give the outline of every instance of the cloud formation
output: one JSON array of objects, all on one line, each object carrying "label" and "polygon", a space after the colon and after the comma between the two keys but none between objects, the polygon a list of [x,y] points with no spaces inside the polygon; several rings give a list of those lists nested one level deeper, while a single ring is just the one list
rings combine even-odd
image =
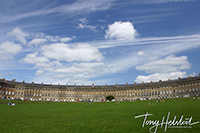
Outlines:
[{"label": "cloud formation", "polygon": [[187,59],[187,56],[175,57],[174,55],[170,55],[168,56],[163,59],[157,60],[150,62],[144,64],[139,66],[136,66],[136,70],[145,71],[147,73],[159,73],[174,72],[182,70],[188,69],[190,68],[190,64]]},{"label": "cloud formation", "polygon": [[28,35],[29,37],[29,34],[23,31],[19,28],[15,28],[14,30],[8,33],[8,35],[16,37],[16,38],[20,43],[25,44],[27,43],[26,38]]},{"label": "cloud formation", "polygon": [[51,6],[47,8],[41,9],[31,12],[23,13],[13,16],[5,16],[1,17],[0,23],[1,22],[5,22],[14,21],[19,19],[23,19],[23,18],[39,16],[44,15],[55,13],[59,13],[63,15],[73,15],[82,14],[86,14],[97,11],[106,10],[112,6],[115,0],[100,0],[102,1],[96,0],[91,0],[93,1],[87,0],[79,0],[71,4],[66,4],[59,6],[51,7]]},{"label": "cloud formation", "polygon": [[46,45],[42,46],[41,48],[43,52],[42,53],[44,56],[49,58],[54,59],[61,61],[66,61],[70,62],[75,61],[84,61],[88,62],[93,61],[100,61],[104,58],[103,56],[96,47],[90,45],[85,43],[86,44],[79,44],[72,47],[70,47],[66,44],[62,43],[54,43],[56,44]]},{"label": "cloud formation", "polygon": [[29,42],[29,45],[33,45],[37,46],[41,44],[44,44],[47,40],[43,38],[36,38],[32,40]]},{"label": "cloud formation", "polygon": [[44,72],[45,71],[40,69],[36,71],[35,75],[42,75]]},{"label": "cloud formation", "polygon": [[[74,37],[49,36],[43,33],[28,33],[27,32],[28,36],[24,37],[28,45],[23,45],[23,47],[19,44],[15,44],[14,42],[4,42],[0,45],[3,50],[0,53],[0,55],[6,54],[3,51],[6,51],[7,56],[2,56],[11,58],[22,51],[22,47],[30,50],[24,54],[24,58],[20,59],[25,65],[30,64],[32,65],[31,69],[34,68],[35,70],[35,74],[34,81],[39,81],[43,76],[48,75],[49,82],[61,82],[59,83],[67,82],[74,83],[75,81],[81,83],[92,83],[90,79],[103,76],[126,72],[127,70],[134,69],[138,71],[145,71],[148,75],[140,75],[136,78],[135,82],[139,82],[146,81],[144,82],[163,80],[167,80],[166,78],[182,77],[186,75],[185,70],[190,69],[190,64],[187,56],[183,56],[177,57],[174,55],[169,55],[182,51],[200,46],[199,39],[199,35],[198,35],[167,37],[137,38],[133,40],[117,40],[119,39],[111,40],[104,40],[92,42],[80,43],[69,43]],[[115,51],[115,50],[119,45],[123,49]],[[142,47],[142,50],[140,45],[150,45],[150,47]],[[7,46],[11,47],[15,49],[7,49]],[[26,33],[20,29],[21,33]],[[123,47],[129,45],[129,47]],[[104,55],[101,53],[106,53]],[[119,56],[115,58],[116,55]]]},{"label": "cloud formation", "polygon": [[185,72],[179,72],[181,71],[177,72],[163,73],[157,73],[151,74],[146,76],[138,75],[135,81],[136,82],[141,82],[139,83],[144,82],[148,82],[152,81],[154,82],[158,82],[159,80],[166,81],[169,79],[178,79],[178,77],[186,77],[187,75],[187,73]]},{"label": "cloud formation", "polygon": [[108,29],[106,31],[105,39],[109,39],[113,40],[111,39],[124,40],[133,41],[138,34],[136,30],[134,28],[133,24],[129,22],[125,22],[117,21],[112,24],[108,25]]},{"label": "cloud formation", "polygon": [[83,29],[87,28],[91,30],[92,31],[96,31],[96,26],[87,25],[79,24],[77,28],[79,29]]},{"label": "cloud formation", "polygon": [[78,19],[81,23],[88,23],[88,20],[85,18],[82,18]]},{"label": "cloud formation", "polygon": [[71,41],[72,39],[73,38],[66,37],[65,38],[61,38],[60,41],[62,42],[66,42],[64,43]]},{"label": "cloud formation", "polygon": [[12,59],[14,55],[15,55],[21,52],[22,50],[22,46],[20,44],[16,44],[13,42],[5,41],[7,42],[2,42],[0,45],[0,54],[1,60],[5,60]]},{"label": "cloud formation", "polygon": [[138,75],[135,81],[138,82],[143,82],[141,81],[147,82],[152,81],[167,80],[168,78],[173,79],[175,79],[179,77],[184,77],[188,74],[185,72],[181,72],[184,70],[190,69],[191,64],[189,63],[187,59],[188,59],[187,56],[175,57],[174,55],[170,55],[164,58],[159,60],[155,60],[144,64],[139,66],[135,66],[136,70],[145,71],[145,72],[151,74],[146,76]]}]

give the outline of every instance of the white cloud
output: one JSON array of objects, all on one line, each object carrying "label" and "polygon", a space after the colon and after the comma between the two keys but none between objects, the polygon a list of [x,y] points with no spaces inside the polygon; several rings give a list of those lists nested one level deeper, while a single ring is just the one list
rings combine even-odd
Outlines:
[{"label": "white cloud", "polygon": [[77,75],[72,77],[67,81],[70,83],[83,84],[83,83],[86,84],[93,84],[94,82],[88,80],[88,78],[83,76],[84,75]]},{"label": "white cloud", "polygon": [[187,56],[185,56],[177,57],[173,55],[170,55],[162,59],[152,61],[139,66],[135,66],[136,70],[145,71],[146,73],[150,73],[151,74],[146,76],[138,75],[135,81],[136,82],[140,82],[145,81],[143,82],[157,81],[161,80],[176,79],[179,77],[184,77],[188,74],[185,72],[180,72],[182,71],[190,68],[190,64],[187,59],[188,59]]},{"label": "white cloud", "polygon": [[61,67],[56,69],[55,72],[64,73],[81,73],[94,74],[103,70],[103,68],[105,65],[105,63],[101,62],[91,62],[87,63],[81,62],[83,63],[75,63],[70,67]]},{"label": "white cloud", "polygon": [[[135,38],[135,40],[134,41],[120,40],[107,40],[91,42],[91,44],[92,44],[99,49],[116,47],[120,46],[139,45],[150,45],[152,46],[147,48],[150,49],[147,51],[157,51],[158,54],[158,52],[161,54],[168,52],[168,54],[173,53],[184,51],[190,49],[196,48],[200,46],[200,34],[195,34],[197,35],[180,36],[166,37],[157,37],[139,38]],[[88,43],[90,43],[89,41]]]},{"label": "white cloud", "polygon": [[44,44],[44,42],[60,42],[58,41],[63,42],[68,42],[76,38],[75,36],[70,37],[66,37],[54,36],[47,35],[43,33],[31,33],[31,35],[30,36],[34,39],[28,43],[31,44],[29,43],[38,45],[41,44],[39,43]]},{"label": "white cloud", "polygon": [[55,43],[57,44],[46,45],[42,46],[43,53],[42,54],[46,57],[53,59],[55,59],[61,61],[66,61],[70,62],[75,61],[88,61],[86,62],[93,61],[100,61],[104,58],[102,54],[100,53],[98,49],[93,46],[92,46],[88,44],[79,44],[72,47],[70,47],[66,44],[62,43]]},{"label": "white cloud", "polygon": [[106,20],[98,19],[99,22],[106,22]]},{"label": "white cloud", "polygon": [[101,30],[102,29],[106,28],[104,26],[100,26]]},{"label": "white cloud", "polygon": [[88,80],[88,78],[83,75],[85,74],[78,74],[71,76],[70,76],[66,74],[62,74],[58,75],[52,75],[49,80],[51,81],[52,80],[55,84],[55,80],[58,82],[56,83],[60,83],[60,81],[63,83],[75,84],[82,85],[83,83],[86,84],[92,84],[93,82]]},{"label": "white cloud", "polygon": [[63,42],[68,42],[72,40],[72,38],[66,37],[65,38],[61,38],[60,41]]},{"label": "white cloud", "polygon": [[171,56],[168,56],[163,59],[158,60],[146,63],[142,65],[138,66],[136,66],[136,70],[145,71],[147,73],[159,73],[174,72],[182,70],[188,69],[190,68],[190,64],[187,60],[187,56],[176,57],[173,55],[169,55]]},{"label": "white cloud", "polygon": [[45,71],[40,69],[36,71],[35,75],[42,75],[44,72]]},{"label": "white cloud", "polygon": [[142,51],[140,51],[136,54],[141,56],[144,55],[144,52]]},{"label": "white cloud", "polygon": [[81,23],[88,23],[88,20],[85,18],[82,18],[78,19]]},{"label": "white cloud", "polygon": [[47,40],[52,42],[56,42],[60,40],[60,37],[58,36],[52,36],[46,35],[43,37],[47,39]]},{"label": "white cloud", "polygon": [[[49,74],[51,81],[57,80],[54,81],[64,82],[68,82],[72,83],[81,81],[83,81],[79,83],[89,83],[92,81],[88,81],[93,77],[99,77],[103,75],[107,75],[111,73],[118,73],[135,67],[137,64],[138,70],[145,71],[153,74],[146,76],[137,76],[141,80],[147,78],[148,81],[151,81],[150,78],[155,78],[156,76],[165,78],[169,79],[164,75],[177,74],[173,77],[185,73],[180,71],[190,68],[190,64],[187,60],[187,56],[175,57],[174,55],[168,56],[168,55],[174,53],[198,47],[200,46],[199,39],[200,35],[181,36],[171,37],[144,38],[137,38],[133,41],[120,40],[105,40],[93,42],[89,42],[84,44],[68,43],[69,44],[61,43],[50,44],[49,41],[54,40],[59,43],[62,39],[66,41],[70,40],[67,36],[65,39],[58,36],[48,36],[44,34],[37,35],[30,36],[34,39],[43,38],[47,40],[48,44],[36,48],[22,60],[25,63],[33,64],[37,70],[34,74],[40,77]],[[109,56],[109,51],[113,49],[106,49],[98,50],[105,46],[110,47],[123,46],[125,45],[130,45],[130,46],[119,50],[117,54],[119,55],[122,54],[121,58],[114,58]],[[101,53],[106,52],[106,59],[103,61],[104,57]],[[137,46],[137,47],[131,45],[142,45],[144,43],[146,47]],[[133,51],[124,49],[129,49],[134,47]],[[168,68],[163,66],[162,62],[164,62],[164,65],[170,67]],[[172,62],[177,62],[175,63],[172,66]],[[156,66],[152,66],[155,62]],[[15,50],[14,48],[9,50]],[[164,59],[157,60],[160,58]],[[167,56],[165,59],[163,57]]]},{"label": "white cloud", "polygon": [[178,79],[178,77],[186,77],[187,75],[187,73],[185,72],[173,72],[169,73],[157,73],[151,74],[147,76],[144,76],[138,75],[135,81],[136,82],[148,82],[152,81],[157,82],[160,80],[165,81],[169,79]]},{"label": "white cloud", "polygon": [[105,63],[101,62],[93,62],[85,63],[87,62],[83,62],[81,63],[75,63],[74,65],[84,70],[84,72],[87,72],[91,74],[92,73],[96,73],[102,71],[104,66],[105,66]]},{"label": "white cloud", "polygon": [[44,15],[54,13],[61,13],[63,15],[73,15],[82,14],[86,14],[97,11],[106,10],[112,6],[113,5],[113,1],[116,1],[114,0],[100,0],[102,1],[96,0],[91,0],[93,1],[87,0],[79,0],[71,4],[65,4],[61,6],[59,6],[52,8],[48,8],[26,13],[20,14],[13,16],[6,16],[2,17],[0,21],[3,22],[7,22],[16,20],[29,17]]},{"label": "white cloud", "polygon": [[7,42],[2,42],[0,45],[0,55],[1,59],[5,60],[8,59],[12,59],[13,57],[13,55],[15,55],[21,52],[22,50],[22,46],[20,44],[16,44],[13,42],[5,41]]},{"label": "white cloud", "polygon": [[23,60],[25,63],[34,64],[37,66],[35,67],[50,67],[51,65],[49,62],[51,61],[47,58],[45,57],[38,57],[38,53],[36,52],[34,53],[32,53],[25,56],[27,57],[23,58]]},{"label": "white cloud", "polygon": [[96,26],[87,25],[79,24],[77,28],[80,29],[88,28],[89,29],[92,31],[96,31]]},{"label": "white cloud", "polygon": [[36,38],[32,40],[29,42],[29,45],[33,45],[37,46],[41,44],[44,44],[47,40],[43,38]]},{"label": "white cloud", "polygon": [[70,67],[66,67],[58,68],[54,71],[56,72],[61,73],[83,73],[84,71],[84,70],[76,66],[72,66]]},{"label": "white cloud", "polygon": [[15,36],[17,40],[23,44],[24,44],[28,43],[26,41],[26,37],[30,35],[29,34],[23,31],[19,28],[15,28],[14,30],[8,33],[8,35]]},{"label": "white cloud", "polygon": [[116,22],[112,23],[114,24],[108,25],[108,29],[106,31],[105,39],[112,39],[123,40],[127,40],[131,41],[135,40],[135,38],[138,34],[136,30],[134,28],[133,24],[129,22],[125,22],[117,21]]}]

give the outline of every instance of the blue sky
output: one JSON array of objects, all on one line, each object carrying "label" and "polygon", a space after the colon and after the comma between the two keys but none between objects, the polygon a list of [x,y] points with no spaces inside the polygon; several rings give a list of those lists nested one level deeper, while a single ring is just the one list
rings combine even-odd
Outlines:
[{"label": "blue sky", "polygon": [[10,80],[15,79],[20,82],[24,80],[26,82],[62,84],[94,84],[98,85],[105,84],[114,84],[137,83],[173,79],[190,75],[194,76],[199,74],[200,58],[200,1],[196,0],[131,0],[133,1],[125,0],[70,0],[66,1],[60,0],[36,0],[32,1],[28,0],[0,0],[0,78],[4,78]]}]

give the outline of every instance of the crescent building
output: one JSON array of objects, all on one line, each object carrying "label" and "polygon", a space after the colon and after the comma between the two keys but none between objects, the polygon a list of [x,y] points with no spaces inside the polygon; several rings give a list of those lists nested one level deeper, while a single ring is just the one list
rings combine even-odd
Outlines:
[{"label": "crescent building", "polygon": [[175,80],[162,81],[145,83],[143,82],[139,84],[133,83],[135,84],[124,84],[106,85],[108,84],[102,85],[75,85],[77,84],[71,85],[67,85],[69,84],[64,85],[42,84],[44,83],[38,84],[33,82],[31,83],[26,83],[25,81],[21,82],[16,82],[14,78],[11,82],[10,80],[0,79],[0,98],[5,99],[18,99],[22,100],[41,101],[96,101],[100,101],[105,100],[107,95],[111,95],[115,96],[115,100],[119,101],[128,100],[138,100],[159,99],[170,98],[185,97],[200,96],[200,74],[197,76],[189,76],[186,78],[179,78]]}]

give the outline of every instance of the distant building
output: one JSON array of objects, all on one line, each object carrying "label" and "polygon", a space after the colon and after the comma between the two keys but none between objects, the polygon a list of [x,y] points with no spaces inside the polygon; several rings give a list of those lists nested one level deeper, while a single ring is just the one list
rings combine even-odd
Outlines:
[{"label": "distant building", "polygon": [[75,85],[63,85],[57,84],[59,85],[45,84],[35,84],[34,82],[30,83],[25,83],[25,81],[21,82],[16,82],[15,79],[9,81],[4,79],[0,79],[0,98],[28,100],[35,101],[39,100],[44,101],[100,101],[105,100],[106,95],[111,95],[115,96],[115,101],[130,100],[135,100],[139,99],[142,100],[155,99],[172,98],[183,97],[200,96],[200,73],[199,76],[191,77],[193,76],[188,76],[188,78],[179,78],[175,80],[172,80],[155,82],[136,84],[137,83],[132,84],[128,84],[128,83],[120,85],[117,84],[113,85],[90,85],[92,86],[79,85],[73,84]]}]

